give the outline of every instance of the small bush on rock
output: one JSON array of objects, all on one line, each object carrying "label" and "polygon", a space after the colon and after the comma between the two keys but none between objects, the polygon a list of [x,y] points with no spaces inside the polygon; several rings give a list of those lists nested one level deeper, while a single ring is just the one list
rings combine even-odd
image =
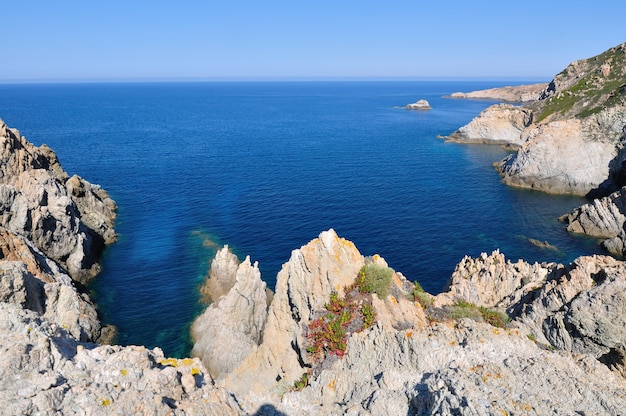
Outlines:
[{"label": "small bush on rock", "polygon": [[376,293],[381,300],[387,297],[391,283],[391,280],[394,270],[388,267],[384,267],[374,263],[369,263],[362,267],[356,279],[355,283],[361,293]]}]

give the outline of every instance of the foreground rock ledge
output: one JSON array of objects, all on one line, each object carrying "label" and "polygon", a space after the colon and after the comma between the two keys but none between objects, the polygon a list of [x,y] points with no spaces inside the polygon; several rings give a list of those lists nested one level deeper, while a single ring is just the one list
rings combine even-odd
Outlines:
[{"label": "foreground rock ledge", "polygon": [[[267,319],[260,333],[250,338],[250,323],[263,316],[266,298],[258,296],[248,316],[238,310],[220,307],[241,298],[253,299],[235,287],[259,287],[260,275],[247,259],[237,268],[235,285],[218,299],[212,313],[201,315],[193,326],[201,329],[204,319],[229,321],[228,333],[236,340],[245,335],[252,342],[247,357],[241,358],[241,349],[199,349],[202,359],[212,364],[219,356],[233,368],[229,373],[220,373],[215,385],[234,393],[243,410],[252,413],[262,408],[293,414],[416,414],[420,415],[485,414],[574,414],[578,412],[617,415],[626,407],[625,351],[626,331],[626,264],[606,256],[581,257],[570,265],[511,263],[498,251],[475,259],[467,257],[458,265],[445,292],[432,299],[432,304],[425,308],[410,295],[412,285],[399,273],[394,273],[389,294],[384,300],[372,295],[377,321],[373,328],[349,336],[345,355],[316,363],[307,352],[306,330],[317,310],[323,310],[333,290],[343,297],[343,289],[353,281],[360,268],[368,261],[387,266],[380,256],[364,258],[352,243],[339,237],[330,230],[294,252],[278,275],[276,293],[267,310]],[[459,300],[507,312],[513,320],[504,328],[498,328],[480,320],[442,316],[442,312]],[[232,255],[226,255],[227,249],[217,256],[231,267],[212,266],[221,271],[232,269]],[[300,390],[293,388],[304,372],[309,374],[308,385]],[[206,332],[194,331],[197,342],[216,333]]]}]

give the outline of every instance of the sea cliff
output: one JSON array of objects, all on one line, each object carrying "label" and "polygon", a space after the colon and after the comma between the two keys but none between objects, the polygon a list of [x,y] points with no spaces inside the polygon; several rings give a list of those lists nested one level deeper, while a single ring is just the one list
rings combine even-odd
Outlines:
[{"label": "sea cliff", "polygon": [[[502,104],[489,107],[467,125],[450,134],[449,139],[457,142],[510,144],[519,149],[496,165],[506,184],[553,193],[568,193],[580,195],[605,195],[618,189],[625,184],[622,163],[624,159],[623,148],[626,135],[626,44],[621,44],[594,57],[573,62],[553,79],[539,94],[533,95],[536,100],[527,100],[521,105]],[[498,97],[498,89],[469,93],[464,96],[486,96]],[[506,94],[502,93],[501,98],[511,94],[507,87]]]}]

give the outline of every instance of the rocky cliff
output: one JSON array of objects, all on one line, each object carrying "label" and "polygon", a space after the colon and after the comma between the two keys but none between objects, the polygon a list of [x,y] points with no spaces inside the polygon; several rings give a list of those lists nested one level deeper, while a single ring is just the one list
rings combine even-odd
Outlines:
[{"label": "rocky cliff", "polygon": [[[570,265],[511,263],[498,251],[475,259],[467,257],[456,267],[446,291],[434,298],[395,272],[379,256],[363,257],[352,243],[338,237],[331,229],[296,251],[278,274],[276,294],[269,305],[265,324],[243,361],[239,349],[200,350],[202,359],[211,363],[219,355],[227,362],[238,362],[229,373],[220,373],[216,385],[234,393],[243,410],[253,414],[261,408],[277,414],[406,414],[417,415],[490,414],[569,414],[584,413],[618,415],[626,405],[626,334],[623,329],[626,319],[626,264],[605,256],[583,257]],[[204,313],[193,325],[201,328],[205,320],[230,322],[232,341],[250,332],[247,325],[256,308],[244,312],[219,306],[249,296],[234,288],[217,300],[220,317]],[[261,278],[247,258],[236,271],[213,264],[219,270],[229,270],[252,289]],[[364,284],[368,267],[389,271],[385,292],[380,296],[378,284]],[[356,312],[370,309],[375,322],[370,326],[364,325],[365,317]],[[217,259],[232,264],[232,258],[221,251]],[[265,306],[261,297],[249,304]],[[253,270],[240,279],[242,265],[244,270]]]},{"label": "rocky cliff", "polygon": [[113,227],[117,206],[103,189],[77,176],[70,177],[62,168],[54,152],[45,145],[37,147],[28,142],[17,130],[8,128],[0,119],[0,222],[0,226],[30,240],[48,257],[61,265],[72,278],[81,283],[85,283],[99,272],[98,259],[105,245],[115,241],[116,237]]},{"label": "rocky cliff", "polygon": [[54,152],[46,146],[37,147],[0,121],[0,309],[0,399],[1,413],[9,415],[28,414],[46,415],[73,414],[103,415],[116,414],[206,414],[224,415],[241,414],[241,408],[227,391],[214,387],[211,376],[199,360],[166,358],[159,349],[99,345],[92,342],[109,340],[111,331],[101,327],[95,307],[87,294],[77,288],[99,272],[98,259],[105,245],[115,241],[114,223],[116,206],[105,191],[77,176],[70,177],[62,168]]},{"label": "rocky cliff", "polygon": [[625,184],[623,166],[625,158],[623,147],[626,140],[626,44],[622,44],[594,57],[574,62],[556,76],[539,95],[536,100],[517,107],[502,105],[490,107],[466,126],[451,134],[450,138],[456,141],[509,143],[521,148],[497,165],[505,183],[514,186],[536,189],[553,193],[569,193],[581,195],[605,193],[615,190]]}]

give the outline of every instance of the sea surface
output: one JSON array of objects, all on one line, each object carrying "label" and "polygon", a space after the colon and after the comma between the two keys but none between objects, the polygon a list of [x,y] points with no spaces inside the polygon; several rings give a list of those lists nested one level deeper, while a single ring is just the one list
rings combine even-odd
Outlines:
[{"label": "sea surface", "polygon": [[[115,324],[120,332],[119,343],[159,346],[170,356],[189,354],[188,325],[201,310],[197,294],[216,249],[226,243],[242,258],[246,255],[258,262],[264,280],[273,288],[276,275],[291,252],[330,228],[353,242],[364,255],[381,254],[392,267],[433,293],[441,291],[457,263],[466,255],[475,256],[498,249],[513,260],[569,262],[579,255],[599,252],[595,240],[569,235],[556,218],[586,201],[579,197],[550,195],[504,187],[492,164],[508,154],[499,146],[451,144],[438,139],[465,124],[494,101],[443,99],[444,94],[525,83],[503,80],[460,82],[422,81],[356,82],[275,82],[44,84],[0,85],[0,118],[38,145],[45,143],[55,150],[64,168],[106,188],[119,205],[118,242],[105,251],[102,274],[90,286],[105,323]],[[399,108],[422,98],[430,101],[433,111],[410,111]],[[529,238],[550,242],[559,250],[539,248],[529,242]]]}]

